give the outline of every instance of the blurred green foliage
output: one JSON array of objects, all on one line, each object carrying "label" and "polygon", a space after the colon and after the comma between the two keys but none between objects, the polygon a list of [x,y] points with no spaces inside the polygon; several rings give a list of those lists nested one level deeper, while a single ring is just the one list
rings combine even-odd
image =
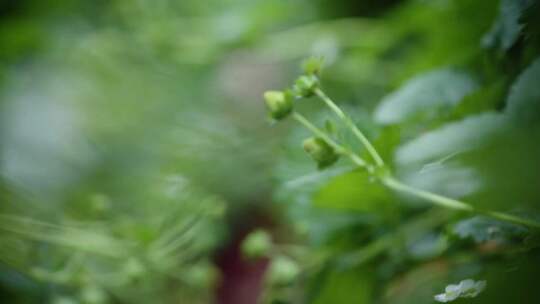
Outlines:
[{"label": "blurred green foliage", "polygon": [[[271,303],[429,303],[448,286],[469,278],[487,281],[487,288],[474,299],[457,299],[455,303],[533,303],[540,300],[533,285],[539,273],[537,232],[517,225],[427,207],[425,203],[390,192],[342,158],[333,167],[319,172],[300,146],[309,133],[291,123],[268,127],[261,92],[293,83],[299,63],[310,54],[326,58],[321,83],[364,131],[401,179],[411,185],[468,201],[476,207],[511,212],[535,218],[540,208],[539,99],[540,53],[539,2],[531,0],[418,0],[396,1],[221,0],[55,1],[3,1],[0,8],[0,298],[7,303],[217,303],[212,293],[220,281],[220,273],[212,260],[220,247],[227,246],[236,227],[252,220],[250,212],[261,209],[278,223],[272,238],[264,236],[258,246],[272,259],[266,277],[267,289],[260,299]],[[352,149],[366,155],[348,131],[312,99],[297,105]]]}]

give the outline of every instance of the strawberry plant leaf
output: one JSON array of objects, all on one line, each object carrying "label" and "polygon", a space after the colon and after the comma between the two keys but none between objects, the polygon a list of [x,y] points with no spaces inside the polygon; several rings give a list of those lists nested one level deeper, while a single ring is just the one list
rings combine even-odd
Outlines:
[{"label": "strawberry plant leaf", "polygon": [[518,78],[511,87],[511,90],[507,100],[507,107],[505,110],[506,114],[517,123],[527,125],[540,123],[540,87],[537,82],[540,78],[540,58],[537,58]]},{"label": "strawberry plant leaf", "polygon": [[313,303],[316,304],[332,303],[341,304],[347,304],[352,302],[360,304],[366,304],[371,303],[371,298],[373,282],[372,271],[365,269],[362,271],[356,271],[352,270],[344,271],[329,271],[323,279],[324,283],[318,291],[318,295]]},{"label": "strawberry plant leaf", "polygon": [[499,16],[488,33],[486,33],[482,40],[482,43],[484,47],[497,49],[502,51],[506,51],[513,46],[518,39],[524,26],[520,19],[525,11],[534,1],[528,0],[501,0],[499,8]]},{"label": "strawberry plant leaf", "polygon": [[333,178],[326,183],[314,196],[314,205],[321,208],[333,208],[353,211],[368,212],[375,214],[383,212],[392,206],[390,193],[384,187],[369,176],[369,174],[363,171],[355,171],[349,173],[343,174]]},{"label": "strawberry plant leaf", "polygon": [[472,76],[465,72],[452,69],[442,69],[422,74],[408,81],[398,90],[383,99],[376,110],[374,115],[377,122],[384,124],[393,124],[402,122],[417,117],[421,117],[434,118],[442,111],[452,107],[459,103],[463,98],[477,89],[478,85],[476,81]]},{"label": "strawberry plant leaf", "polygon": [[482,145],[501,132],[506,125],[506,118],[498,113],[483,113],[483,114],[472,116],[460,121],[447,124],[440,128],[426,133],[415,139],[399,147],[396,152],[395,157],[396,163],[401,166],[406,166],[412,164],[426,164],[450,157],[454,154],[472,150]]},{"label": "strawberry plant leaf", "polygon": [[499,242],[507,242],[513,238],[518,237],[523,237],[527,234],[528,230],[524,227],[509,223],[499,221],[481,216],[475,216],[475,217],[460,221],[453,226],[452,232],[463,239],[470,238],[476,242],[481,243],[492,240]]}]

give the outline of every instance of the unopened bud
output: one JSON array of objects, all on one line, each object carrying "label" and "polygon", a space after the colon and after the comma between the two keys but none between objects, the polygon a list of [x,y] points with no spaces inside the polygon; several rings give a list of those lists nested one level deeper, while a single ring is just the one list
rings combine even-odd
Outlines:
[{"label": "unopened bud", "polygon": [[286,256],[281,255],[274,258],[271,263],[268,272],[268,278],[269,282],[273,285],[282,286],[291,284],[298,276],[300,274],[301,270],[296,262],[290,258]]},{"label": "unopened bud", "polygon": [[319,82],[318,78],[314,75],[303,75],[298,78],[295,83],[294,89],[297,94],[302,97],[310,97],[314,95],[315,93],[315,88],[316,90],[319,86]]},{"label": "unopened bud", "polygon": [[319,76],[321,72],[322,68],[324,64],[324,58],[320,57],[313,56],[305,60],[302,65],[303,70],[306,75],[315,75]]},{"label": "unopened bud", "polygon": [[276,120],[280,120],[286,117],[292,112],[293,108],[293,97],[291,93],[287,91],[283,92],[284,91],[266,91],[264,95],[265,102],[268,109],[271,117]]},{"label": "unopened bud", "polygon": [[339,156],[335,151],[326,141],[321,138],[312,137],[304,140],[303,145],[304,150],[315,160],[317,164],[319,169],[323,169],[334,164],[338,160]]},{"label": "unopened bud", "polygon": [[242,244],[242,248],[243,254],[250,258],[258,258],[263,257],[268,255],[272,248],[272,240],[270,235],[266,231],[262,230],[256,230],[248,235]]}]

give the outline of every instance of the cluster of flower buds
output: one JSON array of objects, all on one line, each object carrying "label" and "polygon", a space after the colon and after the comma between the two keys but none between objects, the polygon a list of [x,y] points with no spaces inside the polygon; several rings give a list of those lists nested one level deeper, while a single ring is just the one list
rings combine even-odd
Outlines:
[{"label": "cluster of flower buds", "polygon": [[306,60],[303,64],[304,75],[300,76],[296,81],[291,90],[287,89],[283,91],[268,91],[264,93],[264,99],[271,118],[275,120],[281,120],[287,117],[293,110],[294,104],[294,100],[298,98],[304,98],[313,96],[315,94],[315,90],[319,87],[319,77],[323,64],[323,60],[317,57],[313,57]]},{"label": "cluster of flower buds", "polygon": [[[268,91],[264,93],[264,98],[271,118],[275,120],[282,120],[292,113],[295,99],[312,97],[320,86],[319,79],[323,63],[322,58],[316,57],[312,57],[303,62],[303,68],[304,74],[299,77],[292,88],[282,91]],[[334,148],[327,143],[323,138],[316,137],[306,139],[303,143],[304,150],[310,155],[312,159],[316,162],[319,169],[323,169],[335,163],[339,157]]]}]

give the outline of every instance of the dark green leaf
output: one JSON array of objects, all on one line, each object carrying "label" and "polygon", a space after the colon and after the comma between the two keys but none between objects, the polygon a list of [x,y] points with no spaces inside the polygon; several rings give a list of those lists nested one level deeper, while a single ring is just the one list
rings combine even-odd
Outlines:
[{"label": "dark green leaf", "polygon": [[329,271],[324,279],[324,284],[320,290],[318,290],[318,294],[313,304],[325,304],[329,303],[338,304],[348,304],[352,303],[361,304],[367,304],[371,303],[371,299],[373,292],[372,285],[373,287],[372,271],[365,269],[359,270],[350,270],[343,272],[335,271]]},{"label": "dark green leaf", "polygon": [[525,125],[536,124],[540,122],[540,87],[539,83],[540,79],[540,58],[537,58],[518,78],[512,86],[510,93],[507,100],[507,107],[505,111],[507,115],[517,123]]},{"label": "dark green leaf", "polygon": [[470,117],[460,121],[448,124],[440,128],[425,134],[399,147],[396,153],[396,161],[399,165],[404,166],[421,163],[425,165],[434,162],[438,162],[458,153],[462,153],[477,148],[488,141],[495,135],[501,132],[506,124],[506,120],[504,116],[496,113],[485,113],[479,115]]},{"label": "dark green leaf", "polygon": [[491,30],[483,37],[482,43],[485,47],[498,49],[502,51],[506,51],[511,47],[512,47],[519,37],[523,28],[523,25],[520,20],[521,17],[526,8],[534,2],[530,0],[500,0],[499,16],[492,26]]},{"label": "dark green leaf", "polygon": [[478,216],[458,222],[453,228],[453,232],[461,238],[472,238],[475,242],[480,243],[492,240],[495,240],[499,242],[505,242],[515,237],[522,237],[527,233],[527,229],[521,226],[488,218],[481,216]]},{"label": "dark green leaf", "polygon": [[317,192],[314,198],[314,202],[315,206],[325,208],[331,208],[375,213],[384,212],[391,205],[389,192],[379,183],[369,176],[368,172],[362,171],[355,171],[350,173],[344,174],[336,177],[331,180]]}]

